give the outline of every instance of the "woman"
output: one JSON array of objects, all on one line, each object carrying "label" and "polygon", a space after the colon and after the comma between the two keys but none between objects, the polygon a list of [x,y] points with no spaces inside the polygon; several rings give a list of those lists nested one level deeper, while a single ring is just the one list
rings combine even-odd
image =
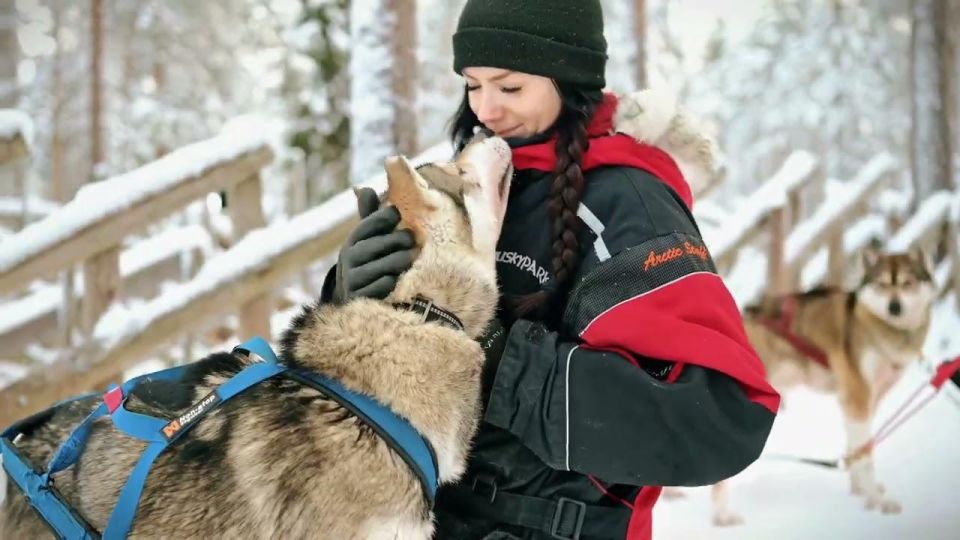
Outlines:
[{"label": "woman", "polygon": [[[465,78],[465,98],[453,122],[452,139],[460,147],[477,128],[484,128],[510,141],[516,171],[498,249],[498,276],[503,295],[498,321],[485,337],[484,416],[466,476],[459,485],[440,491],[437,502],[437,539],[547,538],[650,538],[652,508],[663,485],[706,485],[736,474],[759,456],[780,402],[747,340],[737,308],[714,268],[690,211],[692,193],[675,163],[664,151],[612,132],[617,99],[603,93],[606,50],[599,0],[468,0],[453,38],[455,71]],[[392,231],[400,219],[394,208],[379,209],[373,191],[360,194],[361,214],[367,216],[342,251],[336,277],[325,284],[326,296],[341,300],[357,295],[383,297],[391,291],[397,274],[409,265],[411,240],[404,231]]]}]

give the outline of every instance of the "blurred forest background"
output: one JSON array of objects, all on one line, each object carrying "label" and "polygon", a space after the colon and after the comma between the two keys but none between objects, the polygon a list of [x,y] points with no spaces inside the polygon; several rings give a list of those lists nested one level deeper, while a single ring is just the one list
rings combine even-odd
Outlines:
[{"label": "blurred forest background", "polygon": [[[24,181],[27,193],[52,201],[68,201],[82,184],[133,169],[183,145],[213,135],[235,116],[258,114],[280,150],[277,179],[267,184],[278,191],[288,182],[302,182],[310,206],[379,168],[376,153],[414,152],[443,140],[446,123],[461,95],[461,82],[451,71],[450,38],[463,0],[158,0],[128,1],[4,0],[0,5],[0,106],[24,110],[34,120],[33,159]],[[755,187],[772,173],[793,149],[803,148],[823,157],[828,178],[849,178],[863,162],[882,148],[910,164],[912,185],[922,193],[953,185],[958,177],[957,118],[960,14],[952,0],[759,0],[732,1],[604,0],[610,49],[609,84],[612,90],[625,91],[662,83],[676,90],[683,104],[711,123],[728,159],[723,191],[731,197]],[[2,194],[15,195],[24,188],[5,180]]]}]

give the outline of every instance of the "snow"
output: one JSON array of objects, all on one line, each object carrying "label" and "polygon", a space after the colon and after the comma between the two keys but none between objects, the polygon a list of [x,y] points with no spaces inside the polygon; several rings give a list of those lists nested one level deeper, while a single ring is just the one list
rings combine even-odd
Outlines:
[{"label": "snow", "polygon": [[[863,249],[875,238],[884,238],[887,234],[887,223],[883,217],[876,215],[870,215],[847,227],[844,232],[843,247],[847,258]],[[804,265],[801,275],[801,289],[810,290],[823,283],[827,275],[829,254],[827,248],[822,248]],[[759,290],[753,298],[759,297]]]},{"label": "snow", "polygon": [[[179,252],[186,253],[199,249],[207,258],[213,251],[212,242],[207,232],[202,226],[190,226],[169,228],[148,239],[138,242],[120,254],[119,264],[121,277],[125,278],[136,274]],[[58,285],[47,285],[22,298],[0,304],[0,334],[8,333],[34,320],[58,309],[62,301],[62,288]],[[76,296],[82,296],[84,291],[83,282],[78,276],[74,289]]]},{"label": "snow", "polygon": [[[62,299],[61,288],[56,286],[48,286],[19,299],[6,301],[0,304],[0,334],[9,333],[30,322],[58,309]],[[0,389],[4,385],[0,381]]]},{"label": "snow", "polygon": [[368,0],[351,2],[350,19],[352,42],[349,70],[351,78],[350,112],[351,126],[350,134],[351,162],[350,169],[351,183],[355,184],[381,170],[385,158],[395,153],[396,143],[392,127],[394,116],[394,98],[392,84],[393,61],[391,54],[391,30],[396,27],[395,14],[383,0]]},{"label": "snow", "polygon": [[938,224],[947,219],[954,196],[951,192],[939,191],[929,196],[922,204],[915,215],[900,228],[897,232],[887,243],[887,249],[893,252],[905,252],[914,246]]},{"label": "snow", "polygon": [[210,139],[183,147],[156,161],[127,173],[99,182],[88,184],[78,192],[75,198],[64,206],[52,217],[32,224],[16,235],[13,244],[0,252],[0,272],[6,271],[55,244],[108,217],[119,213],[153,196],[170,190],[182,183],[191,181],[211,169],[256,150],[264,145],[260,135],[255,131],[239,132],[235,130]]},{"label": "snow", "polygon": [[790,155],[778,172],[741,204],[721,230],[715,231],[717,235],[706,234],[704,239],[716,259],[722,258],[744,238],[755,231],[760,222],[773,210],[786,204],[787,194],[793,192],[810,179],[816,165],[816,158],[808,152],[799,151]]},{"label": "snow", "polygon": [[876,187],[878,183],[883,181],[892,173],[897,170],[897,162],[891,155],[883,153],[876,156],[861,169],[854,180],[836,195],[826,198],[818,208],[814,215],[795,228],[788,239],[785,249],[785,259],[788,265],[794,265],[799,257],[805,254],[811,243],[829,223],[842,222],[844,217],[864,200],[864,196]]},{"label": "snow", "polygon": [[[688,539],[723,540],[839,538],[880,540],[910,538],[933,540],[958,538],[960,520],[956,499],[960,489],[960,462],[953,451],[960,443],[960,391],[948,383],[934,400],[877,447],[875,461],[879,480],[886,485],[888,492],[904,505],[902,515],[885,515],[863,509],[862,500],[849,495],[848,476],[843,472],[776,459],[783,455],[831,459],[839,456],[846,446],[841,414],[835,397],[801,387],[784,394],[785,408],[779,412],[762,458],[730,481],[730,506],[746,520],[742,526],[719,528],[711,525],[710,487],[687,489],[685,499],[660,501],[654,511],[654,540]],[[926,356],[937,363],[960,353],[960,338],[955,330],[960,326],[960,314],[952,297],[935,307],[933,327],[927,341]],[[880,405],[875,427],[887,419],[930,375],[929,367],[914,363]]]},{"label": "snow", "polygon": [[133,275],[160,262],[175,253],[185,253],[199,250],[205,257],[212,255],[214,249],[213,242],[207,230],[199,225],[187,225],[187,226],[167,228],[144,240],[137,242],[121,253],[119,263],[121,276]]},{"label": "snow", "polygon": [[[51,201],[34,196],[30,196],[26,202],[27,210],[34,216],[46,217],[60,208],[60,205]],[[13,218],[17,218],[21,217],[23,213],[24,201],[22,197],[0,197],[0,217]]]},{"label": "snow", "polygon": [[13,109],[0,109],[0,139],[12,140],[19,134],[28,146],[32,146],[34,128],[33,123],[27,114],[21,111]]},{"label": "snow", "polygon": [[889,188],[881,191],[877,198],[877,204],[880,211],[885,215],[899,217],[906,217],[909,211],[912,194],[905,190]]}]

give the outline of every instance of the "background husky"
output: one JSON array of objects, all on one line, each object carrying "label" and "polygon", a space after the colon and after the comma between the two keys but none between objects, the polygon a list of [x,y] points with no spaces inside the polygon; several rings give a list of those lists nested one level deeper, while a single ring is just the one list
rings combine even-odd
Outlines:
[{"label": "background husky", "polygon": [[[899,379],[905,367],[920,358],[929,326],[931,305],[935,297],[929,263],[923,253],[917,250],[908,254],[883,254],[871,249],[864,256],[865,275],[860,286],[851,292],[829,289],[816,290],[789,298],[774,298],[746,310],[745,323],[749,337],[764,363],[770,381],[780,393],[798,384],[805,384],[819,390],[836,392],[840,403],[847,435],[847,452],[852,452],[871,438],[873,416],[879,401]],[[851,489],[854,494],[864,496],[867,509],[879,508],[884,513],[900,512],[900,505],[875,478],[871,452],[867,452],[849,468]],[[716,525],[733,525],[742,520],[729,509],[726,481],[713,486],[713,520]],[[802,353],[784,337],[784,331],[771,330],[771,325],[787,327],[787,333],[798,337],[824,355],[827,365],[821,365],[811,355]]]},{"label": "background husky", "polygon": [[[477,137],[452,163],[422,166],[419,173],[403,158],[388,159],[388,201],[397,205],[416,238],[419,255],[387,301],[360,299],[341,305],[307,305],[283,337],[281,360],[335,378],[347,387],[374,396],[405,418],[430,441],[437,455],[441,483],[454,480],[463,472],[468,447],[478,421],[480,372],[484,356],[475,340],[492,318],[496,304],[495,249],[512,172],[509,148],[502,139]],[[284,379],[273,379],[255,387],[213,413],[154,463],[131,534],[138,537],[297,538],[427,538],[433,533],[432,516],[417,478],[374,432],[341,407],[313,390]],[[121,488],[145,445],[115,432],[108,418],[98,421],[84,455],[75,467],[57,475],[57,487],[94,527],[103,530]],[[245,366],[248,359],[220,352],[201,361],[183,381],[175,385],[147,384],[128,400],[128,409],[173,418]],[[96,398],[73,403],[17,445],[36,464],[44,464],[70,431],[96,404]],[[10,485],[0,516],[0,538],[37,538],[47,531],[14,487]],[[419,294],[459,318],[466,331],[422,321],[420,315],[393,307],[392,303],[410,302]]]}]

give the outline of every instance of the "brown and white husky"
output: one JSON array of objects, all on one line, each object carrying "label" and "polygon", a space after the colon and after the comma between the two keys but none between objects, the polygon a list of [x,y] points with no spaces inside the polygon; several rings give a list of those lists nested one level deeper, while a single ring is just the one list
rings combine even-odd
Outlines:
[{"label": "brown and white husky", "polygon": [[[936,296],[929,261],[921,250],[890,255],[871,248],[864,255],[865,274],[860,286],[853,290],[823,289],[783,298],[771,299],[746,310],[744,317],[749,338],[765,365],[770,382],[781,393],[798,384],[837,394],[846,427],[848,453],[857,450],[870,441],[877,404],[900,378],[905,368],[920,359],[930,323],[931,309]],[[872,453],[868,450],[848,464],[852,494],[865,497],[865,507],[887,513],[900,513],[900,504],[875,477]],[[733,525],[743,521],[729,507],[726,481],[713,486],[713,520],[716,525]]]}]

